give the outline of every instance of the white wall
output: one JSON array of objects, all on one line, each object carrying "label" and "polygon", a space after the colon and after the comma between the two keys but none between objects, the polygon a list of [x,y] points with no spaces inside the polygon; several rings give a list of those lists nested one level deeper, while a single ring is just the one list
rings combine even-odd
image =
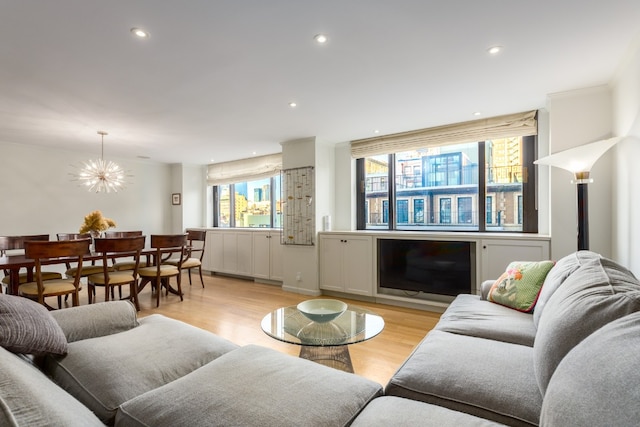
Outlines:
[{"label": "white wall", "polygon": [[[289,245],[283,245],[283,289],[294,292],[310,295],[319,295],[317,243],[313,246]],[[312,137],[297,140],[282,142],[283,152],[283,169],[287,169],[310,166],[316,167],[316,173],[320,170],[320,176],[324,177],[328,168],[332,168],[327,162],[333,157],[326,147],[317,147],[316,138]],[[327,201],[333,193],[333,188],[316,176],[315,186],[316,210],[316,225],[321,219],[317,213],[322,210],[322,203]],[[329,159],[323,159],[320,163],[320,168],[316,164],[316,154],[323,156],[329,156]],[[301,280],[297,280],[298,273]],[[316,232],[320,229],[316,226]]]},{"label": "white wall", "polygon": [[614,152],[615,167],[613,171],[612,199],[613,205],[613,223],[612,232],[613,258],[630,268],[636,275],[640,277],[640,200],[636,172],[640,155],[640,38],[629,50],[627,57],[620,65],[616,77],[612,83],[613,91],[614,131],[615,135],[628,137],[616,146]]},{"label": "white wall", "polygon": [[94,210],[101,210],[105,216],[116,221],[118,230],[141,230],[146,234],[171,232],[170,171],[168,165],[141,161],[111,159],[133,174],[127,188],[117,193],[103,194],[90,193],[71,180],[70,172],[75,169],[70,165],[76,165],[91,158],[90,154],[63,151],[19,144],[0,143],[0,157],[2,161],[0,169],[0,235],[49,234],[53,240],[58,232],[78,232],[85,215]]},{"label": "white wall", "polygon": [[[612,122],[611,105],[611,91],[608,85],[562,93],[549,95],[547,107],[549,114],[549,150],[551,154],[577,146],[611,137]],[[560,168],[550,168],[550,212],[551,258],[558,259],[577,250],[577,199],[576,186],[571,184],[572,174]],[[611,256],[611,209],[612,203],[611,190],[611,153],[606,153],[592,168],[591,175],[594,181],[588,188],[589,198],[589,214],[590,250],[600,253],[606,256]]]}]

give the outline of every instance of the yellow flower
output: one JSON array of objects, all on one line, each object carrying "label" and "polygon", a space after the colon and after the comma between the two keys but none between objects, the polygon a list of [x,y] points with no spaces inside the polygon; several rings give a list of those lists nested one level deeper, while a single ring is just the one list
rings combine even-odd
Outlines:
[{"label": "yellow flower", "polygon": [[97,232],[103,232],[109,228],[116,227],[116,223],[111,219],[103,217],[101,211],[96,210],[84,217],[84,221],[82,225],[79,230],[80,233],[87,233],[92,231]]}]

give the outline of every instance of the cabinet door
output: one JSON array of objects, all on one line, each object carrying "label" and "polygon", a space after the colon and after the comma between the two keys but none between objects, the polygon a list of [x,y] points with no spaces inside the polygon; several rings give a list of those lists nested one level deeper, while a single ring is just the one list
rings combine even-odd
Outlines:
[{"label": "cabinet door", "polygon": [[237,261],[236,267],[237,266],[236,274],[248,276],[253,276],[253,264],[252,260],[253,256],[253,238],[251,232],[247,233],[237,233],[237,253],[236,257]]},{"label": "cabinet door", "polygon": [[485,240],[482,241],[481,281],[496,279],[504,272],[508,264],[513,261],[540,261],[549,259],[549,242],[545,240]]},{"label": "cabinet door", "polygon": [[321,236],[320,241],[320,288],[328,290],[340,291],[344,292],[344,287],[342,269],[343,249],[344,245],[344,236],[340,237],[336,236]]},{"label": "cabinet door", "polygon": [[372,239],[369,237],[347,237],[343,245],[342,261],[343,265],[343,277],[344,291],[348,293],[370,296],[373,295],[374,285],[372,277],[373,262],[372,255],[373,257]]},{"label": "cabinet door", "polygon": [[222,233],[223,249],[223,264],[222,271],[228,273],[237,273],[238,269],[238,255],[237,234],[234,232],[228,232]]},{"label": "cabinet door", "polygon": [[280,240],[280,234],[276,232],[271,232],[269,241],[270,247],[270,279],[274,280],[283,281],[283,248]]},{"label": "cabinet door", "polygon": [[270,278],[270,240],[272,240],[269,232],[253,232],[253,276],[257,278],[268,279]]},{"label": "cabinet door", "polygon": [[223,238],[222,233],[218,233],[208,230],[206,237],[206,244],[205,253],[203,257],[203,269],[208,271],[219,272],[223,271]]}]

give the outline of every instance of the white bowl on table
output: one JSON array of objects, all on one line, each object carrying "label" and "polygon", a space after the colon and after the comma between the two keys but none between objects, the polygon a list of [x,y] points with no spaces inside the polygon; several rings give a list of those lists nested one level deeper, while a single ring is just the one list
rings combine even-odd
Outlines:
[{"label": "white bowl on table", "polygon": [[347,308],[347,304],[341,301],[333,299],[314,299],[308,300],[302,302],[297,305],[297,309],[306,317],[311,320],[318,323],[323,323],[331,321],[338,317],[345,312]]}]

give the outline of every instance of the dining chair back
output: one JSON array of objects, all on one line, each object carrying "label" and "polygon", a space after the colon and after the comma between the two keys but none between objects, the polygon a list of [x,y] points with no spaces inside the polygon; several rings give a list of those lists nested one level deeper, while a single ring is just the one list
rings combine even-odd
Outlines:
[{"label": "dining chair back", "polygon": [[[135,306],[138,311],[140,310],[137,293],[138,279],[138,271],[140,263],[140,255],[145,246],[145,242],[146,236],[137,236],[133,237],[101,238],[94,239],[96,252],[100,253],[102,257],[102,272],[88,276],[88,287],[89,303],[93,303],[93,298],[96,286],[105,286],[105,301],[109,301],[110,294],[113,295],[113,288],[116,286],[120,287],[128,284],[130,288],[129,298],[133,301]],[[134,265],[131,270],[121,271],[115,271],[108,266],[108,260],[122,256],[127,257],[132,257]]]},{"label": "dining chair back", "polygon": [[[192,284],[191,273],[191,269],[198,268],[202,286],[204,289],[204,283],[202,273],[202,261],[205,249],[206,241],[206,230],[197,230],[187,229],[187,238],[188,244],[186,250],[186,252],[181,264],[181,270],[187,270],[190,285]],[[167,264],[177,266],[181,259],[173,257],[164,262]]]},{"label": "dining chair back", "polygon": [[106,231],[105,233],[105,237],[108,238],[116,238],[129,237],[142,236],[143,232],[139,230],[135,230],[137,231]]},{"label": "dining chair back", "polygon": [[[143,232],[139,230],[134,231],[105,231],[105,238],[118,238],[129,237],[142,236]],[[112,268],[117,271],[132,270],[135,264],[135,262],[131,259],[119,261],[115,261],[115,259],[112,260],[113,263]],[[145,267],[150,264],[144,259],[140,261],[140,267]]]},{"label": "dining chair back", "polygon": [[[30,241],[49,241],[49,234],[40,234],[38,235],[8,236],[0,236],[0,256],[4,256],[8,254],[7,251],[19,251],[23,254],[25,247],[25,242]],[[62,279],[62,273],[51,271],[42,272],[43,276],[43,280],[47,280]],[[25,272],[18,275],[18,282],[21,284],[29,282],[30,272]],[[7,287],[10,283],[10,275],[9,271],[5,270],[3,279],[2,280],[2,285]]]},{"label": "dining chair back", "polygon": [[[153,258],[153,266],[139,268],[138,272],[140,277],[139,291],[149,282],[156,291],[156,306],[159,307],[159,299],[162,286],[165,286],[167,294],[171,292],[180,296],[181,302],[183,299],[181,283],[180,267],[184,259],[185,250],[188,243],[187,238],[188,234],[159,235],[151,235],[150,247],[155,250]],[[178,257],[178,265],[172,265],[163,263],[174,254]],[[177,291],[170,286],[170,277],[177,277]]]},{"label": "dining chair back", "polygon": [[[19,294],[26,297],[36,300],[50,309],[53,309],[45,303],[45,298],[52,296],[58,297],[64,295],[71,294],[73,307],[79,305],[79,286],[81,274],[83,258],[88,252],[88,248],[90,243],[90,239],[78,239],[80,240],[58,241],[25,241],[25,253],[26,257],[33,259],[35,264],[35,281],[25,283],[19,286]],[[42,263],[42,259],[57,258],[62,257],[70,257],[79,264],[78,273],[74,278],[49,280],[43,280]]]},{"label": "dining chair back", "polygon": [[[88,233],[57,233],[57,237],[58,241],[64,241],[82,239],[91,239],[91,235]],[[83,265],[81,277],[86,277],[90,275],[98,273],[102,271],[102,265],[96,265],[95,261],[90,261],[92,263]],[[65,274],[67,278],[72,278],[76,276],[78,270],[78,266],[72,267],[71,262],[67,262]],[[90,254],[90,250],[89,248],[87,254]]]}]

